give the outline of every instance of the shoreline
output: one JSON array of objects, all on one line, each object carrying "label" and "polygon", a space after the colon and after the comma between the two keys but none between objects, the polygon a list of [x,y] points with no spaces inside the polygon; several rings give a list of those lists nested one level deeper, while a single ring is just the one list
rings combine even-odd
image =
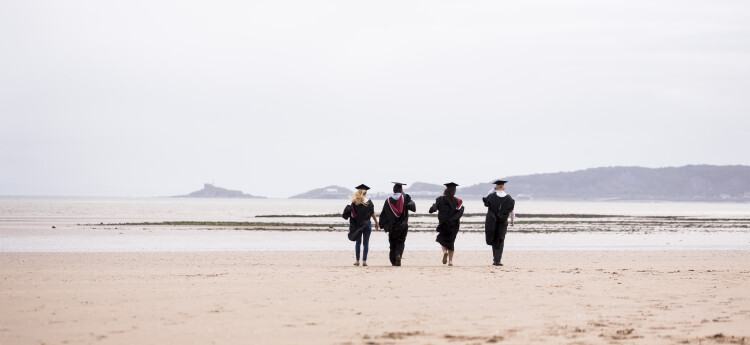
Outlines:
[{"label": "shoreline", "polygon": [[[353,249],[355,243],[348,240],[343,231],[294,231],[260,230],[250,231],[218,229],[212,230],[186,229],[176,230],[171,228],[149,227],[126,229],[89,229],[73,227],[62,227],[55,229],[24,228],[0,232],[0,252],[220,252],[297,251],[344,251]],[[613,232],[583,232],[533,233],[510,232],[506,240],[506,251],[563,250],[709,250],[713,249],[728,250],[750,250],[750,232],[717,232],[685,231],[680,232],[627,233]],[[456,251],[488,250],[483,232],[462,231],[456,238]],[[431,251],[440,247],[435,241],[435,232],[417,232],[409,232],[406,242],[406,250]],[[370,250],[388,250],[388,240],[386,232],[373,230],[370,240]]]}]

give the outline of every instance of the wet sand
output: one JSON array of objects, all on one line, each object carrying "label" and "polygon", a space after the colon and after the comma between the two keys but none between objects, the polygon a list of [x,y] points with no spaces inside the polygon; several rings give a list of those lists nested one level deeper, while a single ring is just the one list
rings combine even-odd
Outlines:
[{"label": "wet sand", "polygon": [[143,343],[192,344],[481,344],[493,343],[520,344],[538,343],[559,344],[750,344],[750,251],[507,251],[505,258],[506,267],[490,267],[490,250],[455,253],[455,267],[442,266],[439,251],[407,251],[403,267],[390,267],[385,251],[370,252],[369,267],[354,267],[352,252],[217,252],[127,253],[0,253],[0,344],[132,344]]}]

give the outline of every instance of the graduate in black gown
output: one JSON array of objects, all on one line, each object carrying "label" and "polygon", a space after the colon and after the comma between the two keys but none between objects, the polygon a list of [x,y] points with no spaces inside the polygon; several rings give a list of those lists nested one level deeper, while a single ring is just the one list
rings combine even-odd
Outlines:
[{"label": "graduate in black gown", "polygon": [[485,223],[486,244],[492,246],[493,254],[493,265],[498,266],[503,266],[501,261],[504,247],[504,241],[508,227],[508,218],[511,217],[510,226],[513,226],[515,214],[514,213],[515,202],[513,198],[505,192],[505,184],[509,181],[500,180],[494,181],[495,187],[483,199],[484,205],[488,208]]},{"label": "graduate in black gown", "polygon": [[359,266],[360,254],[360,245],[363,244],[362,265],[367,266],[366,262],[369,249],[369,240],[372,229],[370,218],[374,220],[376,228],[378,225],[378,221],[374,214],[374,205],[372,201],[366,197],[367,192],[370,188],[363,184],[357,186],[350,205],[347,205],[342,215],[344,219],[349,219],[350,223],[349,239],[355,242],[355,251],[356,259],[355,266]]},{"label": "graduate in black gown", "polygon": [[391,182],[394,183],[393,192],[394,194],[385,201],[380,216],[380,226],[388,235],[390,247],[389,259],[393,266],[401,266],[401,258],[402,260],[408,229],[408,223],[409,211],[416,212],[415,204],[411,199],[410,195],[403,193],[403,187],[405,184],[397,182]]},{"label": "graduate in black gown", "polygon": [[457,184],[451,182],[445,184],[446,188],[442,196],[438,197],[435,202],[429,210],[430,213],[438,212],[438,225],[436,230],[438,234],[435,240],[442,245],[443,255],[442,264],[448,263],[449,266],[453,266],[452,261],[454,250],[454,244],[460,225],[460,219],[464,212],[462,200],[455,197]]}]

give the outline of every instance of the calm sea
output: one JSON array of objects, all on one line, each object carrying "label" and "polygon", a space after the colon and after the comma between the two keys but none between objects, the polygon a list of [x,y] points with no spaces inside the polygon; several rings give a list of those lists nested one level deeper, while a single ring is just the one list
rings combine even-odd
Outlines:
[{"label": "calm sea", "polygon": [[[108,228],[94,226],[101,223],[184,221],[264,221],[259,215],[307,215],[341,213],[347,200],[233,199],[140,198],[57,198],[35,197],[0,197],[0,252],[209,251],[278,250],[351,250],[353,246],[344,233],[323,231],[257,231],[154,226]],[[705,218],[750,219],[750,203],[628,202],[532,201],[519,201],[515,211],[521,215],[508,237],[506,247],[510,250],[587,250],[610,249],[640,250],[645,249],[750,249],[750,229],[744,226],[722,230],[705,231],[700,228],[685,227],[679,231],[615,232],[609,231],[524,233],[524,214],[587,214],[637,216],[675,216]],[[429,232],[417,232],[409,234],[407,250],[436,250],[435,235]],[[487,250],[482,233],[459,233],[456,244],[457,250]],[[273,218],[274,222],[347,223],[339,217],[316,218],[281,218]],[[387,237],[382,231],[373,231],[370,250],[387,250]],[[486,210],[479,200],[465,200],[466,213],[480,213]],[[433,201],[416,199],[418,213],[425,213]],[[383,201],[377,200],[376,209],[381,207]]]}]

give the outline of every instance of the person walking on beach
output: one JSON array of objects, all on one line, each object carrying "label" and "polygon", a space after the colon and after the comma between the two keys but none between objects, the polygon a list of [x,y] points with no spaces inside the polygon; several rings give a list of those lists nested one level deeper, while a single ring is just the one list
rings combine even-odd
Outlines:
[{"label": "person walking on beach", "polygon": [[407,184],[396,182],[391,182],[394,184],[393,189],[393,195],[384,202],[383,208],[380,214],[380,228],[387,232],[390,246],[389,259],[393,266],[401,266],[401,260],[403,256],[408,229],[408,211],[416,212],[415,204],[409,195],[403,192],[403,186]]},{"label": "person walking on beach", "polygon": [[495,187],[489,191],[488,195],[482,199],[484,204],[488,208],[485,223],[486,244],[492,246],[493,254],[493,265],[498,266],[503,266],[501,261],[504,247],[504,241],[508,227],[508,219],[510,215],[510,226],[514,226],[514,221],[515,215],[514,210],[515,202],[513,198],[505,192],[505,184],[509,181],[499,180],[494,181]]},{"label": "person walking on beach", "polygon": [[355,252],[356,260],[354,265],[359,267],[360,253],[360,246],[363,245],[362,262],[362,266],[367,266],[366,262],[369,248],[369,240],[372,229],[370,218],[374,220],[376,228],[378,225],[378,221],[374,214],[374,206],[371,200],[366,197],[367,192],[370,188],[363,184],[357,186],[350,205],[345,208],[343,213],[343,217],[350,220],[350,240],[355,241]]},{"label": "person walking on beach", "polygon": [[438,197],[435,202],[429,210],[430,214],[438,211],[438,219],[439,223],[436,230],[438,234],[436,238],[436,242],[440,243],[442,247],[443,253],[442,264],[448,263],[448,266],[453,266],[452,262],[454,251],[454,244],[460,225],[460,219],[465,211],[461,199],[455,198],[457,184],[452,182],[444,184],[446,188],[442,196]]}]

